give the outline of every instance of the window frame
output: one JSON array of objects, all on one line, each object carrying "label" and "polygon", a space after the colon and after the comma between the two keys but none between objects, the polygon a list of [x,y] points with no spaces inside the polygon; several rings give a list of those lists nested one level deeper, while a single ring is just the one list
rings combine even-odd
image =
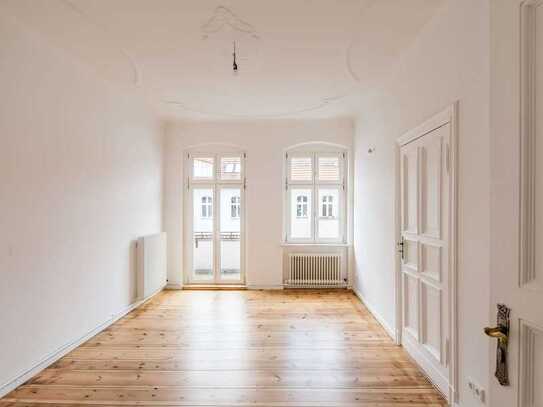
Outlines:
[{"label": "window frame", "polygon": [[[226,286],[244,284],[246,283],[246,238],[245,234],[246,214],[246,170],[247,154],[242,150],[227,150],[210,148],[210,150],[191,149],[184,152],[184,163],[183,167],[184,179],[184,187],[183,230],[185,255],[183,261],[183,265],[188,272],[184,273],[183,280],[185,284],[210,284]],[[231,280],[222,278],[220,271],[221,264],[220,251],[220,217],[219,213],[221,206],[221,189],[239,188],[240,192],[239,212],[240,232],[240,280]],[[193,246],[194,204],[193,197],[194,191],[203,188],[210,188],[213,192],[212,196],[213,238],[213,279],[199,279],[193,273],[194,250]],[[240,157],[240,179],[222,179],[221,172],[222,159],[230,157]],[[212,177],[194,177],[194,161],[201,158],[213,158]]]},{"label": "window frame", "polygon": [[[285,155],[285,162],[284,167],[285,175],[284,179],[285,185],[284,213],[285,237],[285,244],[346,244],[347,206],[346,174],[347,170],[347,152],[342,150],[301,150],[289,150]],[[311,218],[310,223],[311,229],[310,238],[298,238],[292,237],[291,229],[292,225],[292,217],[298,214],[292,212],[292,197],[291,189],[311,189]],[[310,157],[312,165],[312,177],[311,181],[292,180],[291,159],[301,157]],[[337,157],[339,164],[339,179],[334,181],[326,180],[319,180],[319,161],[320,157]],[[334,203],[336,211],[332,216],[322,216],[322,203],[318,196],[321,189],[338,189],[338,202]],[[325,238],[319,237],[319,223],[320,219],[338,219],[338,238]]]}]

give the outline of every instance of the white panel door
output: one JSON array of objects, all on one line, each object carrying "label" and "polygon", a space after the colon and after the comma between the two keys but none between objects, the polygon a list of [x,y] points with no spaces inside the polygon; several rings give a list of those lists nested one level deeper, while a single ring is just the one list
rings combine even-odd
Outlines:
[{"label": "white panel door", "polygon": [[450,325],[449,272],[449,208],[450,188],[448,161],[448,154],[452,125],[446,114],[444,119],[429,123],[410,133],[400,140],[401,192],[401,239],[402,245],[401,266],[402,302],[402,343],[406,349],[418,362],[446,397],[449,393],[449,368],[448,353]]},{"label": "white panel door", "polygon": [[543,407],[543,1],[498,0],[491,3],[492,11],[492,40],[491,71],[491,175],[492,179],[491,236],[491,286],[490,323],[495,324],[496,303],[504,304],[511,309],[508,342],[507,363],[509,384],[502,386],[494,376],[496,365],[495,351],[496,339],[488,338],[493,357],[489,372],[490,384],[488,404],[494,407]]}]

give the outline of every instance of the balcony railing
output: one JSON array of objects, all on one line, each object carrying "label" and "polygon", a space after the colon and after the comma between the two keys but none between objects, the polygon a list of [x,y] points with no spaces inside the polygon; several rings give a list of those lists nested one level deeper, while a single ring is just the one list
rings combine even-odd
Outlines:
[{"label": "balcony railing", "polygon": [[[194,237],[195,247],[198,248],[199,242],[202,241],[211,241],[213,238],[213,233],[209,232],[195,232]],[[225,241],[240,241],[240,232],[220,232],[220,240]]]}]

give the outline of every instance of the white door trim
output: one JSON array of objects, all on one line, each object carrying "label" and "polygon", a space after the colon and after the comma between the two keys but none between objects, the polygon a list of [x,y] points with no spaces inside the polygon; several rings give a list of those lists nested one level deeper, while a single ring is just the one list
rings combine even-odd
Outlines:
[{"label": "white door trim", "polygon": [[[451,127],[451,133],[447,156],[447,165],[450,171],[449,212],[450,231],[449,242],[449,294],[450,302],[449,306],[450,314],[450,341],[447,351],[447,356],[449,360],[449,375],[450,379],[449,388],[448,401],[452,404],[458,402],[458,341],[457,328],[458,324],[457,295],[457,238],[458,178],[458,114],[459,103],[458,100],[420,125],[398,138],[396,148],[395,225],[396,242],[401,240],[401,228],[400,224],[401,214],[401,201],[400,148],[432,131],[450,123]],[[402,344],[402,296],[400,255],[396,253],[394,284],[395,295],[396,333],[396,344]]]}]

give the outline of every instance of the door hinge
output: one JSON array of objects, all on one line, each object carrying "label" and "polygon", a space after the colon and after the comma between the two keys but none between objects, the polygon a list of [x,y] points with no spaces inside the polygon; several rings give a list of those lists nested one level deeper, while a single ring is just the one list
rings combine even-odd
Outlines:
[{"label": "door hinge", "polygon": [[245,160],[247,156],[246,153],[243,153],[243,157]]},{"label": "door hinge", "polygon": [[190,188],[190,178],[188,175],[187,180],[187,190],[191,189]]},{"label": "door hinge", "polygon": [[445,344],[445,361],[446,365],[449,365],[450,361],[450,342],[448,338],[447,337]]},{"label": "door hinge", "polygon": [[246,190],[247,188],[247,179],[248,178],[244,177],[243,185],[243,189]]}]

